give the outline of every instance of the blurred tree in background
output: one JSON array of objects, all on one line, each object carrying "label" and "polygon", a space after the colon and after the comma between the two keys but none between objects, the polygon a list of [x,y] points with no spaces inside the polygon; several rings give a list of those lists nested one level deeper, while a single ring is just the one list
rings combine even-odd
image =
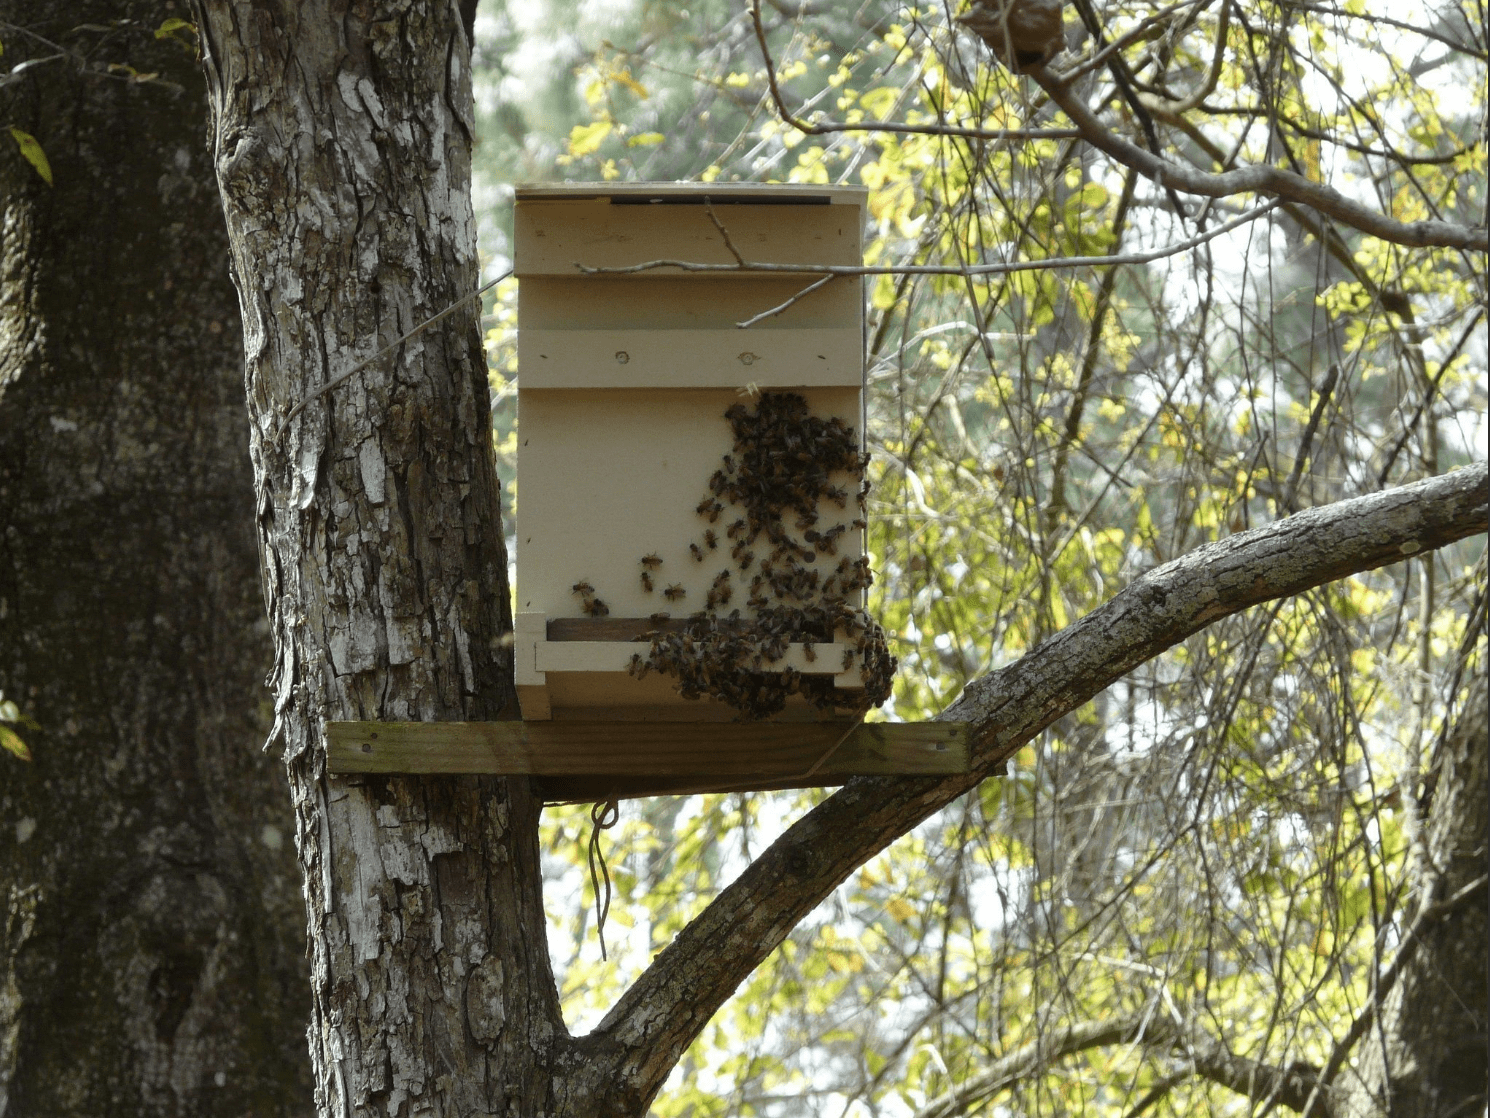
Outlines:
[{"label": "blurred tree in background", "polygon": [[[1311,507],[1437,474],[1483,457],[1486,418],[1484,4],[1418,3],[1379,16],[1354,3],[1076,3],[1066,9],[1064,50],[1047,67],[1011,74],[945,7],[699,2],[685,8],[643,1],[604,7],[486,5],[478,27],[479,180],[490,251],[503,256],[507,182],[544,179],[846,182],[870,187],[869,356],[876,614],[891,632],[902,670],[888,718],[926,719],[949,706],[973,679],[1017,661],[1154,567],[1203,544]],[[1007,778],[987,782],[866,865],[792,934],[691,1047],[657,1114],[1156,1114],[1265,1113],[1472,1115],[1486,1103],[1485,541],[1479,539],[1220,621],[1134,672],[1027,745]],[[590,1024],[676,931],[818,794],[783,793],[640,802],[627,808],[613,841],[623,948],[602,964],[588,922],[587,817],[565,808],[545,813],[554,946],[569,1019]],[[513,442],[514,285],[508,281],[489,335],[501,446]]]}]

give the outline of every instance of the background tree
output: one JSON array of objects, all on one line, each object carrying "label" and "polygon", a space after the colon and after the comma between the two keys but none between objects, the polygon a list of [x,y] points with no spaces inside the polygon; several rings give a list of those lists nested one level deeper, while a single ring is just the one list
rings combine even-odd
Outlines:
[{"label": "background tree", "polygon": [[[1395,159],[1403,140],[1338,158],[1387,156],[1386,207],[1320,188],[1330,161],[1279,172],[1270,144],[1248,148],[1254,118],[1276,131],[1304,85],[1297,64],[1328,56],[1293,6],[1254,28],[1235,10],[1185,10],[1232,65],[1198,101],[1163,84],[1184,77],[1186,23],[1152,50],[1150,13],[1110,12],[1083,25],[1152,60],[1107,54],[1082,77],[1033,71],[1034,87],[957,50],[945,19],[915,17],[866,36],[856,58],[834,60],[796,7],[786,28],[813,66],[778,40],[760,83],[794,128],[768,122],[763,153],[801,182],[855,174],[870,184],[881,238],[869,259],[894,266],[875,287],[873,432],[888,464],[879,555],[908,666],[899,700],[911,712],[941,705],[977,724],[975,771],[952,780],[852,781],[759,850],[747,825],[793,809],[774,799],[656,813],[664,843],[648,854],[659,878],[638,953],[650,962],[585,1036],[566,1029],[543,941],[538,801],[525,780],[333,777],[324,772],[323,719],[511,717],[506,570],[474,313],[455,313],[343,382],[335,380],[476,288],[467,26],[450,6],[329,14],[312,4],[199,4],[215,146],[246,329],[257,510],[276,646],[276,738],[285,745],[310,902],[317,1099],[324,1112],[639,1114],[735,987],[785,1008],[754,1049],[693,1050],[693,1108],[793,1107],[803,1075],[837,1093],[805,1103],[959,1113],[1011,1090],[1023,1110],[1279,1105],[1354,1114],[1346,1083],[1327,1082],[1337,1049],[1370,1099],[1375,1081],[1353,1026],[1408,971],[1406,911],[1458,932],[1484,881],[1429,895],[1405,835],[1427,819],[1425,746],[1457,721],[1476,675],[1476,574],[1463,551],[1425,581],[1351,577],[1484,531],[1484,464],[1436,476],[1476,445],[1442,426],[1481,389],[1462,372],[1485,233],[1468,218],[1483,189],[1440,112],[1430,165]],[[1349,276],[1289,318],[1299,288],[1275,281],[1291,258],[1246,245],[1288,204]],[[790,1028],[820,1009],[850,1021],[870,997],[904,1048],[876,1049],[822,1028],[807,1054]],[[909,875],[875,855],[913,830],[938,886],[899,895]],[[804,119],[785,76],[814,68],[844,122]],[[1438,299],[1432,328],[1402,326],[1401,282],[1408,275]],[[788,932],[856,871],[848,918]],[[1424,405],[1415,420],[1370,393],[1392,375]],[[735,869],[713,831],[721,820],[750,863],[722,890],[717,877]],[[1328,125],[1343,129],[1378,99],[1353,90]],[[1009,785],[981,783],[1030,742],[1030,756]],[[1216,87],[1241,103],[1205,108]]]},{"label": "background tree", "polygon": [[[185,11],[160,2],[51,4],[14,1],[0,7],[0,501],[0,688],[35,725],[19,727],[32,761],[0,754],[0,1115],[301,1115],[308,1112],[302,916],[282,766],[260,751],[266,728],[261,680],[270,658],[250,522],[253,508],[241,400],[241,330],[226,267],[226,240],[203,142],[204,97],[190,29],[154,34]],[[44,157],[45,180],[8,129],[30,136]]]},{"label": "background tree", "polygon": [[[772,4],[761,12],[784,108],[802,128],[780,128],[749,11],[726,12],[713,40],[740,48],[694,66],[697,38],[653,37],[642,55],[611,25],[596,28],[573,84],[605,135],[562,170],[585,178],[636,174],[629,137],[662,128],[643,154],[676,153],[676,176],[866,182],[878,221],[869,260],[934,267],[1112,254],[1115,266],[983,277],[885,276],[875,281],[871,401],[882,473],[873,523],[885,617],[900,640],[900,716],[926,718],[982,672],[1010,662],[1148,567],[1205,538],[1482,453],[1485,350],[1479,258],[1359,237],[1349,205],[1337,217],[1288,205],[1189,253],[1143,265],[1133,258],[1203,234],[1247,207],[1176,212],[1165,193],[1101,147],[1150,141],[1108,68],[1090,77],[1091,23],[1068,10],[1069,51],[1053,64],[1097,110],[1090,146],[1068,132],[1038,85],[983,68],[983,47],[934,10],[888,12],[878,34],[856,29],[849,11]],[[1113,1046],[1135,991],[1247,1054],[1345,1071],[1383,1036],[1366,1011],[1417,899],[1444,887],[1403,859],[1432,802],[1402,795],[1435,783],[1430,736],[1448,732],[1482,615],[1478,549],[1388,580],[1360,579],[1252,623],[1239,618],[1142,671],[1037,742],[1014,773],[868,866],[770,960],[685,1060],[693,1074],[661,1110],[843,1113],[899,1104],[949,1114],[1010,1098],[1026,1109],[1246,1107],[1233,1088],[1176,1063],[1164,1032],[1150,1024],[1151,1062],[1114,1065],[1070,1052]],[[1483,101],[1466,95],[1483,72],[1482,10],[1444,6],[1383,22],[1349,10],[1109,5],[1096,15],[1107,40],[1125,36],[1136,93],[1175,167],[1237,166],[1300,149],[1289,165],[1327,183],[1372,182],[1383,211],[1477,223],[1484,203]],[[558,933],[573,1021],[590,1022],[754,849],[815,797],[779,795],[635,806],[622,823],[632,967],[600,964],[580,905]],[[746,130],[678,144],[649,108],[677,72],[694,72],[703,101],[722,87],[769,112]],[[1418,1034],[1441,1058],[1410,1075],[1425,1085],[1470,1061],[1429,1038],[1484,1033],[1484,996],[1458,998],[1468,1016]],[[583,888],[583,818],[550,811],[549,849]],[[1444,935],[1478,952],[1482,864]],[[543,130],[589,143],[597,133],[580,117]],[[505,322],[490,335],[505,372],[513,354]],[[1480,991],[1483,969],[1461,967],[1454,988]],[[1473,850],[1475,808],[1451,809]],[[648,95],[611,78],[622,61]],[[1253,867],[1231,879],[1211,877],[1217,866]]]}]

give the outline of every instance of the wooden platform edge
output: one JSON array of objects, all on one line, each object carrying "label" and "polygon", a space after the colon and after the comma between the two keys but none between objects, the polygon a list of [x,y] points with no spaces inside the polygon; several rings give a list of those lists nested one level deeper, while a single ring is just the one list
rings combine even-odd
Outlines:
[{"label": "wooden platform edge", "polygon": [[513,722],[327,722],[328,769],[335,773],[389,773],[527,775],[554,779],[556,798],[583,799],[586,795],[564,795],[560,786],[589,787],[590,783],[659,789],[659,793],[636,791],[625,795],[661,794],[661,790],[683,792],[771,787],[805,787],[837,784],[854,775],[944,775],[968,771],[968,723],[648,723],[563,721]]}]

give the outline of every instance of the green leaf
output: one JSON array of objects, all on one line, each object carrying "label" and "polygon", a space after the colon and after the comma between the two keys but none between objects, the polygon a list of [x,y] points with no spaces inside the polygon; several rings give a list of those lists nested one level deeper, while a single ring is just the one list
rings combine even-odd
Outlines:
[{"label": "green leaf", "polygon": [[571,156],[578,157],[590,154],[597,150],[600,145],[613,129],[613,123],[609,121],[598,121],[588,125],[576,125],[571,132],[567,151]]},{"label": "green leaf", "polygon": [[20,736],[6,726],[0,725],[0,746],[21,760],[29,762],[33,759],[30,750]]},{"label": "green leaf", "polygon": [[627,141],[628,147],[639,147],[654,146],[663,142],[665,138],[664,134],[657,132],[643,132],[631,137]]},{"label": "green leaf", "polygon": [[41,146],[31,134],[10,126],[10,132],[22,155],[35,169],[40,176],[49,186],[53,185],[53,174],[48,160]]},{"label": "green leaf", "polygon": [[175,17],[164,20],[154,33],[154,37],[159,40],[170,40],[176,42],[189,52],[195,54],[197,33],[196,25],[190,21]]}]

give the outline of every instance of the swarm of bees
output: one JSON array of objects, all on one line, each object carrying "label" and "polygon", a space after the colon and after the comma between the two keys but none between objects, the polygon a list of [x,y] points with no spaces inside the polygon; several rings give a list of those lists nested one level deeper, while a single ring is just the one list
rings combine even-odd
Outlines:
[{"label": "swarm of bees", "polygon": [[[639,679],[652,670],[675,678],[684,699],[711,696],[736,708],[747,721],[778,714],[791,694],[801,694],[819,709],[847,708],[856,713],[886,700],[897,663],[888,651],[882,629],[850,601],[873,582],[867,558],[843,558],[825,578],[813,563],[834,555],[847,530],[863,528],[868,486],[863,477],[869,456],[859,453],[853,430],[838,420],[813,417],[802,395],[765,392],[754,410],[737,403],[725,413],[735,444],[709,482],[710,493],[695,507],[698,516],[713,526],[730,507],[739,513],[725,531],[741,581],[749,577],[747,604],[755,616],[719,612],[734,598],[730,570],[721,570],[708,592],[705,609],[691,614],[683,624],[654,629],[639,638],[650,643],[649,654],[632,656],[630,672]],[[791,643],[804,643],[809,662],[817,659],[813,645],[847,640],[843,671],[859,661],[864,691],[838,691],[830,675],[806,675],[779,664]],[[846,511],[851,493],[833,480],[834,476],[851,478],[857,485],[857,517],[819,530],[821,501]],[[651,590],[649,571],[662,563],[652,554],[642,560],[644,588]],[[714,551],[720,541],[712,527],[703,532],[704,547]],[[684,589],[676,583],[663,592],[671,602],[682,599]],[[689,553],[699,563],[707,554],[696,542]],[[757,565],[757,551],[768,548]]]}]

